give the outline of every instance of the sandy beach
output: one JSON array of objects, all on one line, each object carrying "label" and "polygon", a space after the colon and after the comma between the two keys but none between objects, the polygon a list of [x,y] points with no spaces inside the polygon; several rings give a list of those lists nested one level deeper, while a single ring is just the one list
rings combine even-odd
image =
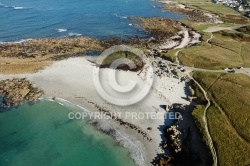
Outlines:
[{"label": "sandy beach", "polygon": [[[145,139],[142,134],[137,131],[127,127],[122,126],[112,120],[111,122],[105,121],[106,125],[110,125],[110,128],[115,128],[117,131],[116,136],[120,143],[130,149],[131,155],[138,165],[151,165],[150,162],[156,157],[157,153],[162,153],[162,151],[159,147],[159,145],[162,140],[162,133],[159,127],[165,124],[164,118],[160,119],[149,119],[145,118],[141,119],[135,119],[130,117],[124,118],[126,112],[153,112],[153,113],[157,112],[166,113],[166,111],[159,106],[162,105],[169,105],[175,103],[190,104],[186,99],[185,88],[185,83],[176,78],[160,77],[155,76],[153,86],[146,97],[136,104],[124,107],[111,104],[104,100],[98,93],[93,85],[92,74],[93,68],[96,66],[83,57],[76,58],[72,58],[56,62],[44,69],[34,74],[2,75],[0,75],[1,79],[13,78],[14,77],[20,78],[25,77],[40,88],[44,90],[44,98],[53,97],[60,98],[83,107],[90,111],[99,111],[97,106],[114,113],[120,112],[124,121],[133,124],[138,127],[140,131],[144,131],[152,141]],[[145,84],[139,72],[121,71],[117,71],[118,79],[119,83],[125,84],[132,79],[138,83],[139,87]],[[108,87],[108,78],[103,78],[102,83],[103,81],[105,87]],[[100,69],[105,73],[113,69]],[[122,133],[126,134],[130,137],[121,138]],[[147,130],[148,126],[152,128],[151,130]],[[141,153],[141,155],[132,155],[137,154]],[[136,150],[135,146],[137,146],[137,150]],[[142,143],[141,145],[138,141]]]}]

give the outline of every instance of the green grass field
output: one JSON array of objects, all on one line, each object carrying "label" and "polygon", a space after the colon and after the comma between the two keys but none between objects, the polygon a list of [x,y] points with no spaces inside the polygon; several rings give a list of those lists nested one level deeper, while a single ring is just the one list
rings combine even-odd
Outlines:
[{"label": "green grass field", "polygon": [[[250,120],[250,105],[249,101],[250,97],[250,79],[247,75],[241,74],[229,74],[215,73],[199,72],[195,72],[193,76],[203,87],[207,91],[210,98],[212,102],[212,106],[208,109],[207,116],[210,133],[214,142],[218,156],[218,160],[220,165],[224,165],[228,166],[235,165],[246,165],[250,164]],[[194,117],[198,117],[203,113],[203,109],[195,109],[193,115]],[[202,94],[196,94],[199,96]],[[200,126],[200,123],[197,124]]]},{"label": "green grass field", "polygon": [[[224,166],[245,166],[250,165],[250,105],[249,101],[250,97],[250,80],[249,76],[242,74],[214,73],[210,72],[197,72],[193,72],[193,76],[207,92],[212,104],[207,111],[207,116],[208,126],[218,157],[218,164]],[[192,7],[212,13],[217,14],[221,20],[226,22],[222,24],[215,24],[202,22],[194,22],[186,20],[180,21],[201,34],[202,36],[202,42],[194,46],[182,49],[180,51],[178,55],[180,63],[186,66],[190,66],[207,69],[218,69],[243,66],[246,67],[250,67],[250,36],[248,31],[249,26],[230,31],[209,33],[202,31],[212,26],[233,27],[236,25],[243,25],[243,23],[248,21],[236,11],[230,8],[220,5],[214,4],[209,0],[179,0],[177,1]],[[197,86],[195,86],[196,95],[202,102],[197,105],[192,114],[198,127],[203,135],[203,140],[207,142],[207,137],[205,132],[203,119],[202,119],[206,102],[203,95]],[[177,50],[171,50],[164,55],[175,61],[175,54]],[[207,40],[211,38],[211,34],[213,37],[208,43]]]},{"label": "green grass field", "polygon": [[[208,43],[204,42],[197,46],[184,49],[179,53],[179,59],[182,65],[191,66],[199,68],[212,69],[221,69],[227,67],[240,67],[238,66],[250,67],[250,53],[249,55],[250,47],[249,49],[250,42],[248,41],[241,41],[240,38],[235,38],[235,39],[231,37],[225,36],[219,33],[214,33],[214,38],[210,41],[212,42]],[[207,39],[208,37],[204,38]]]},{"label": "green grass field", "polygon": [[202,10],[211,12],[216,14],[225,15],[223,14],[228,14],[241,15],[238,12],[228,7],[221,5],[216,4],[209,0],[189,0],[191,1],[187,0],[178,0],[178,2],[186,4],[189,6],[197,8]]},{"label": "green grass field", "polygon": [[[111,65],[115,65],[115,63],[118,63],[123,66],[117,66],[119,70],[120,69],[136,71],[142,68],[144,64],[143,59],[142,59],[138,56],[131,52],[124,53],[126,52],[124,51],[117,51],[119,52],[115,52],[109,55],[103,60],[102,64],[97,64],[100,65],[103,67],[113,68],[111,66]],[[134,64],[135,69],[129,69],[128,66],[126,66],[129,64]],[[127,65],[125,65],[126,63]],[[120,67],[122,68],[119,68]]]}]

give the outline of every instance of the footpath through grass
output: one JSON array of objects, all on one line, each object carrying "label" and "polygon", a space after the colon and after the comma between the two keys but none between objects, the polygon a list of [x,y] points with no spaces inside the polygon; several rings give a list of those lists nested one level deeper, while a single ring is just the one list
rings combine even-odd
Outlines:
[{"label": "footpath through grass", "polygon": [[[212,106],[208,109],[207,116],[209,130],[215,145],[216,150],[218,155],[218,161],[220,165],[224,165],[228,166],[235,165],[246,165],[250,164],[250,126],[250,105],[249,101],[250,97],[250,80],[248,76],[241,74],[232,74],[200,72],[194,72],[193,76],[203,87],[207,92],[212,102]],[[193,117],[200,117],[199,115],[203,114],[203,109],[194,110]],[[199,96],[200,94],[196,94]]]},{"label": "footpath through grass", "polygon": [[179,54],[179,59],[182,65],[191,66],[198,68],[211,69],[219,69],[232,67],[236,68],[241,66],[246,67],[250,67],[250,53],[249,55],[250,49],[250,35],[228,31],[222,31],[214,33],[211,39],[208,43],[205,41],[211,37],[211,34],[207,33],[204,33],[203,38],[203,42],[196,46],[187,48],[182,50]]}]

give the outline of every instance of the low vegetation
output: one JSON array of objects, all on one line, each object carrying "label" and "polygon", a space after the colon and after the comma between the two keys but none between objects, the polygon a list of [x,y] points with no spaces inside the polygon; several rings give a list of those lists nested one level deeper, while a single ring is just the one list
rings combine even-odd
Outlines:
[{"label": "low vegetation", "polygon": [[209,42],[204,42],[198,46],[194,47],[190,47],[181,51],[179,54],[179,58],[180,62],[184,65],[191,66],[199,68],[212,69],[219,69],[231,67],[240,67],[238,66],[249,67],[250,65],[250,56],[249,51],[250,40],[249,36],[239,33],[222,31],[222,32],[213,33],[213,36]]},{"label": "low vegetation", "polygon": [[207,146],[209,146],[208,143],[208,139],[206,134],[204,134],[205,132],[205,128],[204,123],[202,118],[203,118],[204,113],[205,105],[198,104],[197,106],[196,104],[196,106],[192,112],[192,117],[193,115],[196,124],[200,131],[203,136],[203,141],[206,142]]},{"label": "low vegetation", "polygon": [[187,5],[192,7],[197,8],[204,11],[208,11],[219,15],[232,14],[237,15],[241,15],[238,12],[228,7],[221,5],[215,4],[210,0],[188,0],[190,1],[184,0],[178,0],[178,2],[187,4]]},{"label": "low vegetation", "polygon": [[239,15],[229,14],[225,14],[227,15],[224,15],[220,17],[223,22],[228,23],[240,24],[244,24],[249,23],[249,20],[243,16]]},{"label": "low vegetation", "polygon": [[[144,63],[142,58],[141,58],[137,55],[131,52],[127,51],[117,51],[119,52],[115,52],[109,55],[103,60],[102,64],[96,64],[99,66],[103,68],[115,68],[123,70],[137,71],[144,67]],[[119,65],[120,64],[122,65]]]},{"label": "low vegetation", "polygon": [[[218,160],[219,164],[226,165],[248,165],[250,162],[249,155],[250,157],[250,137],[249,133],[250,119],[250,106],[249,102],[250,94],[250,80],[248,76],[243,74],[227,74],[219,73],[199,72],[195,72],[193,76],[203,87],[207,91],[210,98],[212,102],[212,106],[208,109],[207,116],[209,128],[210,133],[214,142],[215,146],[218,156]],[[199,119],[200,115],[203,113],[203,109],[197,109],[193,111],[193,116]],[[202,94],[196,94],[199,96]]]},{"label": "low vegetation", "polygon": [[246,25],[248,26],[239,27],[241,28],[235,29],[239,32],[240,32],[250,35],[250,25]]},{"label": "low vegetation", "polygon": [[208,125],[217,153],[218,157],[218,164],[221,165],[229,166],[236,165],[243,165],[241,166],[249,165],[250,161],[249,159],[250,153],[250,148],[249,143],[241,139],[232,126],[228,121],[227,117],[221,112],[220,113],[219,109],[213,106],[209,109],[207,113]]}]

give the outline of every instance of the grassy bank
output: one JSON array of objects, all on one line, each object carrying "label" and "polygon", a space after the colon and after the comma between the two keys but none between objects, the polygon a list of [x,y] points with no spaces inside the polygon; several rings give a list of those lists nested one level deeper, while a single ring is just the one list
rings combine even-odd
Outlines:
[{"label": "grassy bank", "polygon": [[[96,64],[99,66],[103,68],[115,68],[124,70],[137,71],[141,69],[144,65],[144,63],[142,59],[137,55],[131,52],[127,51],[117,51],[119,52],[115,52],[109,55],[103,60],[102,64]],[[113,65],[115,66],[112,66]]]},{"label": "grassy bank", "polygon": [[[241,66],[246,67],[250,67],[250,53],[249,55],[250,47],[249,49],[250,41],[250,36],[246,34],[236,32],[226,31],[222,31],[211,34],[203,32],[203,42],[198,45],[199,46],[194,47],[190,47],[182,50],[179,54],[179,59],[182,65],[191,66],[199,68],[212,69],[219,69],[231,67],[237,67]],[[207,41],[210,37],[212,39]]]},{"label": "grassy bank", "polygon": [[[217,73],[195,72],[193,76],[203,87],[207,91],[210,98],[212,102],[212,106],[208,109],[207,116],[209,130],[215,145],[216,150],[218,155],[218,161],[220,165],[246,165],[250,163],[250,143],[249,129],[250,123],[250,106],[249,102],[250,94],[250,80],[248,76],[241,74],[225,74]],[[193,115],[196,119],[199,119],[203,113],[201,105],[199,109],[194,110]],[[196,123],[199,127],[200,123]],[[201,131],[203,131],[201,126]],[[204,136],[206,134],[203,132]]]},{"label": "grassy bank", "polygon": [[[199,68],[210,69],[220,69],[224,68],[244,66],[245,67],[250,67],[250,54],[249,56],[250,35],[248,32],[249,29],[249,20],[241,15],[242,14],[228,7],[221,5],[213,3],[209,0],[193,0],[189,1],[183,0],[178,0],[179,3],[186,5],[189,9],[191,8],[196,11],[190,13],[196,13],[201,11],[205,13],[215,14],[214,15],[217,19],[223,21],[224,23],[217,24],[212,22],[206,21],[201,21],[195,19],[187,20],[181,20],[181,22],[194,30],[198,32],[202,35],[201,39],[201,43],[191,47],[185,48],[180,51],[178,55],[180,63],[187,66],[191,66]],[[226,27],[230,30],[224,31],[204,32],[204,30],[208,28],[213,26],[220,27]],[[175,60],[175,54],[176,50],[170,50],[166,55],[169,59]],[[247,26],[241,28],[235,29],[236,25],[242,26],[246,24]],[[175,8],[176,12],[186,10],[181,8],[177,9]],[[168,9],[169,9],[170,4],[163,5]]]},{"label": "grassy bank", "polygon": [[189,0],[191,1],[183,0],[178,0],[178,2],[182,3],[195,8],[202,9],[200,10],[211,12],[217,14],[223,15],[227,14],[231,14],[240,15],[238,12],[228,7],[221,5],[215,4],[210,0]]}]

